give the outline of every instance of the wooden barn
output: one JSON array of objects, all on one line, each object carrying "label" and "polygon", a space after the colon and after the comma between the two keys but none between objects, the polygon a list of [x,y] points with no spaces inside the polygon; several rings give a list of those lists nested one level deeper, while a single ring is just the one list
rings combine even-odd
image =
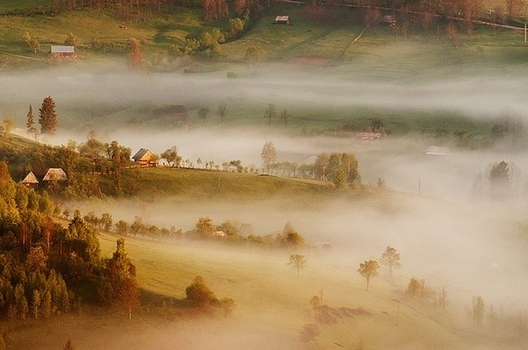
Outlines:
[{"label": "wooden barn", "polygon": [[284,15],[282,16],[276,16],[275,20],[275,24],[283,24],[290,25],[291,23],[290,16],[286,16]]},{"label": "wooden barn", "polygon": [[157,165],[157,156],[152,152],[148,149],[142,148],[132,157],[133,160],[138,166],[143,167],[156,167]]},{"label": "wooden barn", "polygon": [[50,55],[54,57],[69,57],[74,58],[76,57],[75,48],[74,46],[59,46],[53,45],[52,47],[51,45]]}]

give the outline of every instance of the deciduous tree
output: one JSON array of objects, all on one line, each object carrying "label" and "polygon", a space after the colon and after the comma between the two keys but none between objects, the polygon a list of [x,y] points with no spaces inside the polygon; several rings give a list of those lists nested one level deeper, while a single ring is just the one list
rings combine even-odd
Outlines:
[{"label": "deciduous tree", "polygon": [[178,149],[175,145],[169,149],[165,150],[161,155],[161,158],[166,160],[169,165],[169,166],[174,167],[174,166],[179,168],[182,157],[178,155]]},{"label": "deciduous tree", "polygon": [[276,159],[277,154],[276,149],[273,143],[274,142],[269,141],[265,143],[261,152],[261,157],[263,161],[263,167],[265,168],[267,173],[269,174],[271,165]]},{"label": "deciduous tree", "polygon": [[64,45],[72,46],[76,47],[77,45],[78,47],[79,41],[78,37],[74,34],[70,32],[68,36],[65,40]]},{"label": "deciduous tree", "polygon": [[296,269],[298,275],[300,274],[300,270],[306,267],[307,262],[306,261],[305,256],[300,254],[293,254],[289,256],[289,261],[288,265],[292,265],[292,267]]},{"label": "deciduous tree", "polygon": [[7,118],[5,118],[3,122],[4,130],[4,137],[8,137],[15,125],[15,123],[13,119],[9,117]]},{"label": "deciduous tree", "polygon": [[198,113],[199,115],[203,120],[204,125],[205,124],[207,116],[209,112],[209,108],[207,107],[203,107],[201,108],[200,109]]},{"label": "deciduous tree", "polygon": [[236,305],[236,303],[234,299],[227,297],[225,297],[220,300],[220,304],[225,318],[231,315]]},{"label": "deciduous tree", "polygon": [[225,103],[220,103],[217,108],[217,112],[221,120],[222,125],[223,123],[227,113],[227,104]]},{"label": "deciduous tree", "polygon": [[368,260],[370,261],[365,261],[361,263],[359,268],[358,271],[366,280],[366,289],[368,290],[369,288],[370,280],[374,277],[378,276],[378,272],[379,266],[378,262],[374,260]]},{"label": "deciduous tree", "polygon": [[196,276],[194,279],[192,284],[186,288],[185,292],[186,294],[186,299],[190,304],[190,306],[200,309],[204,310],[210,308],[212,302],[216,299],[215,295],[209,287],[207,287],[204,280],[202,276]]},{"label": "deciduous tree", "polygon": [[129,50],[128,57],[128,62],[129,66],[135,69],[139,69],[144,67],[145,63],[141,49],[141,46],[140,41],[134,38],[129,38],[128,41]]},{"label": "deciduous tree", "polygon": [[212,235],[215,231],[215,227],[211,218],[207,217],[200,217],[198,221],[195,225],[195,230],[198,237],[199,238],[207,238],[212,236]]},{"label": "deciduous tree", "polygon": [[381,256],[380,260],[381,264],[387,266],[389,269],[389,278],[393,279],[392,278],[392,275],[393,269],[402,267],[401,266],[400,259],[400,255],[395,248],[388,246]]},{"label": "deciduous tree", "polygon": [[120,304],[124,306],[128,312],[128,319],[132,319],[132,310],[139,308],[140,304],[139,295],[139,289],[135,278],[128,278],[123,281],[119,293],[119,300]]}]

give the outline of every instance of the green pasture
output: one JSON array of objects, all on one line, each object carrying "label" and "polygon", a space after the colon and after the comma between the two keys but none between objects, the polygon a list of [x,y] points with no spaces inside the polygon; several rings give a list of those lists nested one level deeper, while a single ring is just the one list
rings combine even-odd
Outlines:
[{"label": "green pasture", "polygon": [[256,201],[268,198],[279,194],[283,196],[294,195],[305,196],[314,200],[319,197],[330,196],[330,191],[321,183],[312,183],[271,176],[263,176],[251,174],[206,170],[162,167],[143,169],[131,169],[123,173],[123,181],[130,182],[139,181],[141,187],[137,189],[136,196],[154,201],[156,197],[163,198],[170,196],[177,196],[198,201],[208,199],[235,201]]},{"label": "green pasture", "polygon": [[0,3],[0,14],[8,11],[26,8],[37,7],[41,7],[49,6],[52,0],[2,0]]}]

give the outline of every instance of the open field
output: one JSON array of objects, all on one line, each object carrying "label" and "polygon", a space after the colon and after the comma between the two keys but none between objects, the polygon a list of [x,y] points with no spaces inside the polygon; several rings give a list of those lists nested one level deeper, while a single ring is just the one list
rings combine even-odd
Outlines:
[{"label": "open field", "polygon": [[[353,247],[336,246],[330,251],[304,251],[309,265],[298,274],[287,263],[290,251],[242,250],[214,245],[194,244],[186,241],[162,243],[126,238],[126,250],[136,265],[139,284],[143,290],[143,307],[128,321],[124,312],[117,310],[102,310],[90,307],[78,315],[63,315],[44,323],[31,322],[31,328],[5,324],[6,338],[13,349],[24,348],[41,349],[60,348],[69,337],[78,349],[96,349],[104,346],[119,349],[238,349],[250,348],[255,349],[327,349],[336,348],[359,349],[516,349],[525,345],[526,337],[515,332],[511,319],[517,312],[515,304],[505,304],[503,323],[478,326],[468,319],[463,310],[472,300],[459,297],[461,286],[447,285],[449,306],[443,311],[424,301],[410,300],[402,294],[408,280],[417,270],[411,249],[401,249],[405,263],[392,282],[388,282],[385,269],[380,277],[372,281],[369,291],[365,291],[365,281],[356,271],[358,263],[369,257],[364,245]],[[185,289],[196,275],[202,275],[217,297],[231,296],[237,303],[233,316],[228,318],[191,317],[178,306]],[[313,314],[309,302],[312,296],[322,294],[326,311],[325,322],[318,321],[320,334],[313,342],[307,343],[300,341],[300,333],[304,325],[313,322]],[[116,236],[101,234],[100,239],[104,256],[110,256],[115,247]],[[429,286],[437,289],[436,280],[428,278]]]}]

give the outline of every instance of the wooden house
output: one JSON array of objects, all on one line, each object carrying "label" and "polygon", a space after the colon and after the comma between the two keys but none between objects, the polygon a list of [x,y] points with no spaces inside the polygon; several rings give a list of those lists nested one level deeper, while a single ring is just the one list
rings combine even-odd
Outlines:
[{"label": "wooden house", "polygon": [[155,167],[157,164],[157,156],[152,152],[148,149],[142,148],[132,157],[133,160],[138,166],[143,167]]},{"label": "wooden house", "polygon": [[76,57],[75,48],[74,46],[60,46],[52,45],[50,51],[50,55],[54,57],[69,57],[74,58]]},{"label": "wooden house", "polygon": [[286,16],[282,15],[284,16],[276,16],[275,20],[275,24],[284,24],[288,25],[291,24],[290,16]]},{"label": "wooden house", "polygon": [[27,187],[36,189],[38,187],[39,183],[39,182],[34,173],[33,172],[29,172],[26,177],[22,180],[22,184],[26,186]]}]

